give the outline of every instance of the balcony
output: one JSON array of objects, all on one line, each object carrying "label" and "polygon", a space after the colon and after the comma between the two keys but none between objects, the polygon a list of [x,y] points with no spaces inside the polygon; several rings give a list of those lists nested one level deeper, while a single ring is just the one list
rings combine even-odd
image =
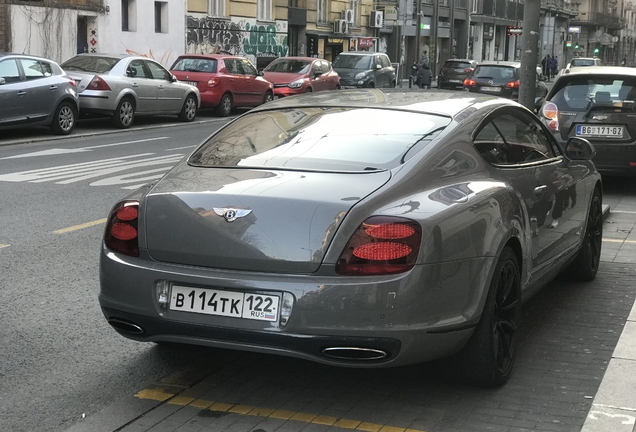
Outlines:
[{"label": "balcony", "polygon": [[547,10],[555,11],[564,15],[568,15],[574,17],[578,14],[578,3],[576,4],[569,1],[561,0],[543,0],[542,3],[541,8]]}]

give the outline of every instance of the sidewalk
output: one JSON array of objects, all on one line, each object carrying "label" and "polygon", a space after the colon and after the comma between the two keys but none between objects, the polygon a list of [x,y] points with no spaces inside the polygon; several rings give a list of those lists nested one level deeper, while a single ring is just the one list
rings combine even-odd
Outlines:
[{"label": "sidewalk", "polygon": [[[581,432],[636,432],[636,302],[628,318],[594,399],[586,420]],[[617,263],[636,264],[636,202],[624,200],[612,205],[611,221],[616,230],[610,231],[607,222],[605,226],[602,260]],[[636,273],[632,278],[636,282]]]}]

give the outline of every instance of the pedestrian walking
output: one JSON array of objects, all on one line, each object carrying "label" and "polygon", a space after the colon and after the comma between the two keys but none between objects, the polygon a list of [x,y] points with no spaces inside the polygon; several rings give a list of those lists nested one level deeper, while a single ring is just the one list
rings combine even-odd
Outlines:
[{"label": "pedestrian walking", "polygon": [[547,53],[546,56],[542,59],[541,64],[543,74],[548,80],[550,76],[549,70],[550,66],[550,57]]},{"label": "pedestrian walking", "polygon": [[621,61],[621,66],[626,66],[626,59],[624,56],[623,59]]},{"label": "pedestrian walking", "polygon": [[430,60],[428,55],[427,50],[424,50],[422,54],[422,56],[420,60],[420,66],[424,67],[424,66],[428,67],[429,66],[429,62]]},{"label": "pedestrian walking", "polygon": [[551,60],[550,58],[550,62],[551,74],[552,78],[555,78],[557,74],[558,70],[558,60],[556,56],[552,56]]}]

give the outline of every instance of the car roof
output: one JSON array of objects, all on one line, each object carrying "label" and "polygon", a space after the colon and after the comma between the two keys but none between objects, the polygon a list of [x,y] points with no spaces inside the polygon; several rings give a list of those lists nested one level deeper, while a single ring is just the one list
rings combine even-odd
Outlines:
[{"label": "car roof", "polygon": [[47,61],[57,63],[56,61],[51,59],[40,56],[27,54],[18,53],[4,52],[0,52],[0,58],[3,57],[10,57],[8,56],[24,58],[38,59]]},{"label": "car roof", "polygon": [[185,58],[189,58],[210,59],[217,59],[236,58],[245,59],[246,57],[238,55],[226,54],[209,53],[207,54],[185,54],[178,56],[178,59]]},{"label": "car roof", "polygon": [[485,61],[479,63],[479,66],[502,66],[515,67],[519,68],[521,67],[521,63],[516,61]]},{"label": "car roof", "polygon": [[567,69],[558,78],[564,77],[593,74],[598,75],[616,75],[629,76],[636,77],[636,68],[628,68],[620,66],[587,66],[583,68],[579,68]]},{"label": "car roof", "polygon": [[366,89],[356,89],[340,90],[333,92],[318,92],[277,99],[252,109],[251,112],[305,107],[313,107],[326,108],[333,107],[372,108],[398,110],[449,116],[453,117],[468,108],[490,105],[494,108],[496,106],[523,106],[512,100],[489,95],[461,92],[425,92],[395,88],[391,89],[383,89],[370,88]]},{"label": "car roof", "polygon": [[285,60],[289,59],[294,60],[300,60],[307,61],[311,62],[315,60],[321,60],[329,62],[325,59],[322,59],[313,57],[293,56],[286,56],[284,57],[278,57],[271,61],[281,60]]},{"label": "car roof", "polygon": [[600,58],[596,57],[575,57],[570,60],[570,61],[577,60],[600,60]]},{"label": "car roof", "polygon": [[476,62],[476,60],[470,59],[450,58],[452,59],[447,59],[446,62],[452,62],[450,61],[457,62]]},{"label": "car roof", "polygon": [[382,55],[386,55],[388,54],[377,52],[372,52],[354,51],[345,51],[347,52],[342,52],[337,55],[358,55],[363,56]]}]

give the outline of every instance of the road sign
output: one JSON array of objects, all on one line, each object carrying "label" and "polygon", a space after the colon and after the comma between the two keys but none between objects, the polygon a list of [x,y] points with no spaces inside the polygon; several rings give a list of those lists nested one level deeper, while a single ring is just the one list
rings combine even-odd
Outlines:
[{"label": "road sign", "polygon": [[568,33],[574,33],[579,34],[581,31],[581,27],[579,26],[570,26],[568,29]]}]

